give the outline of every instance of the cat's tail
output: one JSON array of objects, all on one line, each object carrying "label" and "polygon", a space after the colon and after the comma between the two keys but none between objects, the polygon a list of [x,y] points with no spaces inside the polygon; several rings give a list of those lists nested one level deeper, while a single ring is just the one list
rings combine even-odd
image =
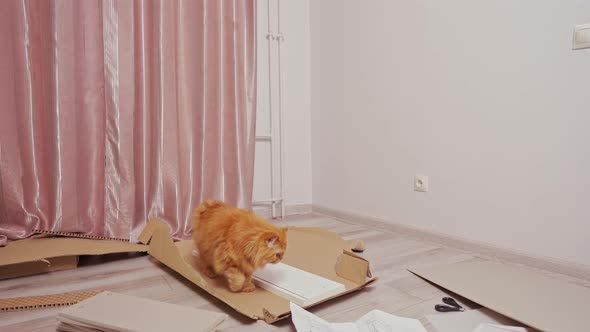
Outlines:
[{"label": "cat's tail", "polygon": [[215,200],[206,200],[203,202],[195,209],[192,220],[193,222],[193,230],[196,228],[199,222],[204,215],[220,207],[225,207],[226,205],[223,201]]}]

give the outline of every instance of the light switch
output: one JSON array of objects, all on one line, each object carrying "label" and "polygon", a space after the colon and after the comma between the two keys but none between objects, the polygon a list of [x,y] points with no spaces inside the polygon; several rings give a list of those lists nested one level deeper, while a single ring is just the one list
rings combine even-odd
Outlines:
[{"label": "light switch", "polygon": [[577,49],[590,48],[590,23],[587,24],[579,25],[575,27],[573,40],[573,49]]}]

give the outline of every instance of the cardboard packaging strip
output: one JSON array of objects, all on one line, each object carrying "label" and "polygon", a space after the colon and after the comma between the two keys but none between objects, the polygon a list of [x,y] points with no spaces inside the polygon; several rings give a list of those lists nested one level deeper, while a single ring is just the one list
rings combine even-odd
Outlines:
[{"label": "cardboard packaging strip", "polygon": [[409,271],[422,278],[494,311],[538,330],[553,332],[588,331],[588,315],[590,311],[590,289],[551,278],[524,269],[491,262],[464,262],[430,267],[410,268]]},{"label": "cardboard packaging strip", "polygon": [[82,301],[102,292],[100,289],[95,291],[89,291],[73,292],[58,294],[24,297],[0,299],[0,311],[15,311],[22,310],[39,309],[51,307],[71,305]]},{"label": "cardboard packaging strip", "polygon": [[[194,267],[193,242],[189,240],[174,242],[171,236],[167,225],[155,219],[148,224],[140,239],[145,242],[151,237],[148,253],[193,283],[233,308],[240,313],[253,319],[263,319],[269,324],[290,316],[289,300],[260,288],[250,293],[234,293],[229,290],[224,279],[220,278],[211,279],[200,274]],[[345,286],[345,290],[321,302],[359,290],[376,281],[369,270],[369,262],[349,251],[349,244],[336,234],[320,228],[290,228],[288,234],[289,243],[283,262],[284,263],[334,281],[341,283]],[[305,307],[309,307],[321,303],[317,302]]]}]

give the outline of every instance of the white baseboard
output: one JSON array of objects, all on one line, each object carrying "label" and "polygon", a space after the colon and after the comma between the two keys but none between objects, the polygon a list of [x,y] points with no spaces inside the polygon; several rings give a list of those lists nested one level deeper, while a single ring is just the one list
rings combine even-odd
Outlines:
[{"label": "white baseboard", "polygon": [[[309,214],[312,212],[312,204],[301,204],[299,205],[285,205],[285,212],[286,216]],[[272,218],[272,213],[270,205],[259,205],[251,207],[256,214],[268,219]],[[279,205],[275,214],[280,215]]]},{"label": "white baseboard", "polygon": [[490,244],[482,242],[470,240],[450,235],[401,224],[345,211],[316,205],[312,205],[311,209],[313,213],[327,216],[338,219],[344,222],[369,226],[386,231],[400,233],[447,246],[456,248],[478,254],[490,259],[525,265],[531,267],[558,273],[585,280],[590,280],[590,266],[553,258],[534,255],[510,249],[503,248]]}]

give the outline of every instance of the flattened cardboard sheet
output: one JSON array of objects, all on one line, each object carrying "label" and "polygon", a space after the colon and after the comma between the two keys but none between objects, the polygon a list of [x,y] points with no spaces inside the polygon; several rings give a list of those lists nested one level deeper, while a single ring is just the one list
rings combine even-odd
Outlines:
[{"label": "flattened cardboard sheet", "polygon": [[98,255],[125,252],[143,252],[147,251],[147,246],[142,244],[134,244],[122,241],[114,240],[93,240],[89,239],[60,237],[61,238],[34,238],[21,240],[10,242],[7,246],[0,248],[0,266],[34,261],[54,257],[85,255]]},{"label": "flattened cardboard sheet", "polygon": [[77,266],[78,255],[98,255],[128,252],[147,252],[148,246],[144,244],[133,244],[128,242],[117,240],[97,240],[75,237],[54,237],[50,238],[32,238],[14,241],[3,247],[0,247],[0,280],[10,278],[41,273],[74,268]]},{"label": "flattened cardboard sheet", "polygon": [[0,299],[0,311],[12,311],[38,309],[60,306],[71,305],[87,299],[103,291],[98,290],[96,291],[89,291],[73,292],[58,294],[24,297]]},{"label": "flattened cardboard sheet", "polygon": [[431,282],[481,305],[529,326],[542,331],[558,332],[567,331],[588,331],[588,315],[590,308],[590,289],[554,279],[524,269],[491,262],[463,262],[430,267],[411,268],[409,271]]},{"label": "flattened cardboard sheet", "polygon": [[57,320],[63,324],[58,327],[58,330],[68,330],[84,331],[89,329],[103,331],[131,331],[154,332],[166,331],[191,332],[206,332],[213,331],[227,318],[226,314],[202,310],[188,306],[184,306],[133,296],[106,291],[60,312],[57,316]]},{"label": "flattened cardboard sheet", "polygon": [[[263,319],[269,324],[289,316],[290,311],[289,300],[260,288],[250,293],[234,293],[229,290],[224,279],[220,278],[211,279],[202,275],[194,267],[193,242],[189,240],[181,241],[174,243],[169,231],[168,226],[155,219],[145,228],[153,231],[148,253],[184,277],[244,315],[254,319]],[[347,251],[349,247],[348,243],[335,234],[323,229],[315,228],[291,228],[288,233],[289,243],[283,262],[287,264],[345,285],[345,290],[326,300],[340,296],[363,288],[376,280],[371,275],[367,261]],[[338,259],[344,255],[350,256],[352,259]]]}]

